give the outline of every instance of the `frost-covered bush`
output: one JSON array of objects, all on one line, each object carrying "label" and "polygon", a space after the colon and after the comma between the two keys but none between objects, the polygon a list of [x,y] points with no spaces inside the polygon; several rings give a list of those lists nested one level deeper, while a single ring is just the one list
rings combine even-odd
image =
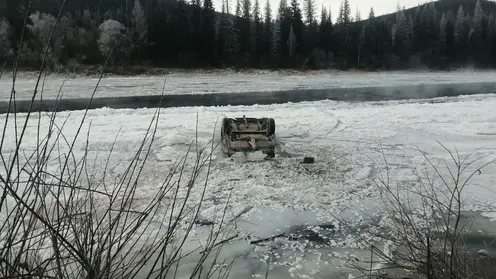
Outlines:
[{"label": "frost-covered bush", "polygon": [[88,9],[83,11],[80,15],[76,15],[75,18],[81,19],[77,21],[71,18],[72,24],[70,30],[66,34],[66,46],[70,49],[73,56],[70,58],[74,58],[80,63],[84,63],[87,59],[91,59],[95,57],[99,58],[100,54],[97,43],[98,37],[98,27],[97,20],[93,18],[91,13]]},{"label": "frost-covered bush", "polygon": [[34,62],[35,61],[39,61],[40,55],[40,53],[34,50],[25,42],[22,45],[21,49],[19,50],[20,54],[20,56],[19,58],[21,62],[30,63]]},{"label": "frost-covered bush", "polygon": [[9,36],[10,26],[8,22],[4,19],[3,19],[1,20],[0,21],[0,59],[4,60],[9,58],[11,57],[13,53],[10,41],[9,40]]},{"label": "frost-covered bush", "polygon": [[36,38],[38,42],[44,47],[49,43],[50,34],[56,23],[56,18],[49,14],[41,13],[37,11],[29,16],[33,24],[28,26],[29,29]]},{"label": "frost-covered bush", "polygon": [[130,39],[127,28],[123,24],[118,21],[112,19],[108,19],[103,22],[99,27],[100,35],[98,40],[98,44],[100,51],[104,57],[109,57],[109,61],[114,62],[117,57],[124,58],[129,54],[131,44],[130,43]]},{"label": "frost-covered bush", "polygon": [[37,11],[29,16],[32,22],[32,25],[27,25],[28,29],[34,37],[34,48],[31,50],[37,54],[39,62],[43,60],[47,46],[48,46],[46,61],[49,65],[56,64],[61,54],[60,53],[62,42],[62,38],[61,34],[63,29],[52,14],[41,13]]}]

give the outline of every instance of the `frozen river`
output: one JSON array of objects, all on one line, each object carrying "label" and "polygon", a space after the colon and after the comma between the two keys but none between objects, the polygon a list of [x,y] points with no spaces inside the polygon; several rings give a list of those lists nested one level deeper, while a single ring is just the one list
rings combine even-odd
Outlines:
[{"label": "frozen river", "polygon": [[[383,227],[380,193],[371,181],[384,173],[386,159],[392,187],[405,193],[419,185],[419,173],[429,169],[425,160],[416,148],[421,148],[431,160],[448,160],[449,156],[436,141],[458,151],[462,157],[476,150],[475,157],[487,156],[480,164],[495,159],[496,143],[496,94],[477,95],[424,100],[353,103],[330,101],[305,102],[294,104],[218,107],[190,107],[162,109],[151,153],[136,195],[137,200],[146,200],[166,177],[175,159],[185,154],[189,143],[197,137],[200,145],[206,146],[212,138],[217,120],[225,116],[271,117],[275,119],[280,148],[274,161],[253,160],[248,161],[242,156],[230,161],[216,151],[200,214],[205,221],[219,218],[219,208],[229,200],[228,220],[245,211],[237,220],[235,229],[238,236],[225,246],[223,256],[238,254],[241,259],[232,270],[232,278],[242,279],[265,276],[266,264],[261,260],[271,258],[268,278],[345,278],[351,270],[338,268],[341,260],[354,256],[365,263],[370,252],[360,239],[373,237],[365,231],[358,232],[358,228]],[[105,154],[114,149],[110,163],[111,175],[118,176],[139,146],[155,110],[151,109],[103,109],[90,110],[75,149],[77,156],[84,156],[86,135],[89,135],[89,154],[96,166],[102,166]],[[495,198],[496,165],[490,165],[467,186],[464,196],[465,209],[481,212],[485,218],[496,219]],[[296,242],[280,239],[263,246],[250,244],[250,241],[268,237],[310,225],[332,224],[336,227],[346,221],[348,226],[337,230],[329,243],[321,244],[307,241]],[[343,76],[329,82],[330,76],[311,78],[316,85],[348,86],[360,82],[364,84],[376,79],[378,84],[387,80],[393,82],[410,82],[420,79],[462,81],[476,78],[460,72],[440,78],[425,74],[409,80],[394,80],[394,74],[371,74],[354,81],[353,76]],[[136,78],[125,80],[109,79],[100,92],[106,95],[137,92],[145,94],[160,83],[152,78]],[[57,123],[61,125],[65,121],[63,133],[69,141],[75,136],[77,124],[84,112],[58,112]],[[36,148],[37,115],[30,123],[22,150],[28,153]],[[246,88],[274,86],[293,86],[261,76],[262,82],[246,82]],[[193,93],[191,88],[203,88],[198,81],[171,78],[169,84],[184,82],[185,94]],[[84,95],[83,89],[90,81],[74,80],[68,95]],[[317,163],[305,167],[299,163],[303,156],[314,156]],[[10,136],[2,152],[8,158],[14,144],[14,138]],[[201,225],[188,245],[204,240]],[[41,134],[46,133],[48,126],[47,115],[41,118]],[[243,86],[234,81],[222,86],[240,91]],[[293,79],[293,84],[312,86],[303,76],[299,83]],[[192,203],[197,203],[202,195],[199,191],[193,193]],[[186,259],[179,271],[187,275],[188,264]],[[481,73],[480,79],[489,79],[493,75]],[[0,115],[0,126],[4,125],[5,117]],[[210,76],[210,83],[204,87],[215,88]],[[17,121],[24,121],[19,113]],[[118,132],[117,143],[112,144]],[[91,124],[91,134],[86,133]],[[54,159],[54,167],[59,163]]]},{"label": "frozen river", "polygon": [[[327,100],[356,102],[419,99],[464,95],[491,93],[496,92],[496,76],[494,72],[468,72],[458,72],[406,73],[402,72],[380,73],[329,73],[321,72],[293,74],[285,74],[272,72],[238,73],[227,72],[201,73],[173,73],[166,76],[120,77],[105,77],[99,84],[89,108],[151,108],[159,106],[167,107],[244,105],[285,103],[293,102]],[[94,78],[67,78],[55,75],[47,77],[40,85],[33,109],[48,111],[56,107],[60,111],[85,109],[88,105],[88,99],[93,93],[98,80]],[[16,81],[16,111],[27,112],[29,108],[31,97],[36,81],[33,75],[22,75]],[[0,114],[8,111],[12,83],[6,75],[0,81]],[[60,92],[62,101],[56,103],[53,101]]]},{"label": "frozen river", "polygon": [[[468,71],[450,72],[430,72],[424,73],[396,72],[361,73],[345,72],[323,72],[292,74],[260,71],[255,73],[216,72],[212,73],[172,73],[165,76],[117,77],[107,77],[102,80],[96,93],[95,97],[116,97],[160,95],[165,82],[164,94],[199,94],[249,92],[265,92],[283,90],[292,90],[381,86],[391,86],[425,84],[463,83],[472,82],[494,82],[496,78],[496,72],[491,71],[477,72]],[[62,91],[64,98],[88,98],[92,94],[98,79],[92,78],[78,77],[74,78],[57,75],[47,76],[44,86],[43,99],[52,99],[56,97],[60,87],[64,83]],[[16,82],[16,96],[18,100],[29,99],[33,91],[36,80],[35,75],[21,75]],[[9,98],[12,85],[12,79],[6,75],[0,79],[0,92],[2,101]]]}]

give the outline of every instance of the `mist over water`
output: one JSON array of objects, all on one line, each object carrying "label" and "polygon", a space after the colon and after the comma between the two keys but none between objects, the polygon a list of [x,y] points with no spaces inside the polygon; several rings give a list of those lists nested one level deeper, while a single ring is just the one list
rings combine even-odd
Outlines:
[{"label": "mist over water", "polygon": [[[427,99],[442,97],[453,97],[463,95],[483,94],[496,92],[496,82],[489,82],[420,84],[350,87],[285,89],[272,91],[227,92],[200,94],[167,94],[123,96],[96,97],[91,100],[87,98],[69,98],[35,99],[33,104],[32,111],[65,111],[104,108],[127,109],[166,107],[202,106],[251,105],[279,104],[291,102],[295,103],[308,101],[329,100],[351,102],[389,101],[398,100]],[[0,113],[15,112],[23,113],[29,111],[31,103],[29,99],[16,100],[16,106],[9,106],[9,101],[4,99],[0,104]],[[140,85],[136,83],[135,87],[138,91]]]},{"label": "mist over water", "polygon": [[[56,74],[43,77],[37,89],[37,95],[33,104],[33,111],[61,111],[91,109],[106,107],[135,109],[140,108],[198,106],[250,105],[324,100],[325,99],[349,102],[386,101],[393,100],[426,99],[464,95],[491,93],[496,93],[496,72],[464,70],[448,72],[404,72],[400,71],[382,72],[339,72],[321,71],[299,72],[252,71],[248,72],[220,71],[210,72],[178,71],[162,76],[135,76],[131,77],[117,76],[104,77],[101,81],[94,77],[68,77]],[[16,112],[26,112],[29,108],[37,79],[37,75],[22,72],[16,79],[15,86]],[[12,87],[12,77],[6,74],[0,80],[0,114],[8,111]],[[90,104],[89,99],[94,92],[94,97]],[[55,102],[59,93],[59,102]]]}]

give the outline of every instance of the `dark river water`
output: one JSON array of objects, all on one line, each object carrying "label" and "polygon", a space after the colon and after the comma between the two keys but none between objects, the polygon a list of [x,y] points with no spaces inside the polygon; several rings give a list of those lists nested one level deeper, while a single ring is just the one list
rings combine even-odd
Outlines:
[{"label": "dark river water", "polygon": [[0,114],[8,111],[27,112],[32,104],[31,111],[64,111],[103,108],[101,107],[134,109],[141,108],[172,107],[197,106],[253,105],[276,104],[280,103],[328,100],[351,102],[389,101],[395,100],[426,99],[441,97],[451,97],[455,96],[491,93],[496,93],[496,82],[486,82],[448,83],[380,86],[327,88],[323,89],[288,89],[276,91],[263,91],[197,94],[138,95],[134,96],[129,95],[118,97],[97,97],[92,99],[86,98],[63,98],[57,101],[53,99],[36,99],[33,103],[27,98],[17,100],[15,106],[11,105],[6,97],[0,101]]}]

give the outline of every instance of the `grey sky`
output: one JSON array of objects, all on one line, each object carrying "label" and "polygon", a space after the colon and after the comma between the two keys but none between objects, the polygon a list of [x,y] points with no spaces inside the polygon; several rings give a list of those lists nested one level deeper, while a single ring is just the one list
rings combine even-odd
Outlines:
[{"label": "grey sky", "polygon": [[[374,7],[375,13],[377,15],[387,14],[395,11],[398,4],[407,8],[413,7],[426,2],[432,2],[429,0],[375,0],[377,1],[369,0],[349,0],[352,10],[352,16],[355,17],[357,7],[360,11],[362,18],[367,18],[371,7]],[[331,8],[334,21],[337,16],[341,0],[314,0],[318,9],[320,17],[320,7],[323,5]],[[280,0],[269,0],[272,8],[273,14],[277,10]],[[222,0],[213,0],[214,2],[215,9],[220,11]],[[229,0],[230,9],[233,14],[237,0]],[[259,0],[262,10],[267,0]],[[299,0],[301,6],[303,0]],[[252,0],[253,4],[254,0]]]}]

